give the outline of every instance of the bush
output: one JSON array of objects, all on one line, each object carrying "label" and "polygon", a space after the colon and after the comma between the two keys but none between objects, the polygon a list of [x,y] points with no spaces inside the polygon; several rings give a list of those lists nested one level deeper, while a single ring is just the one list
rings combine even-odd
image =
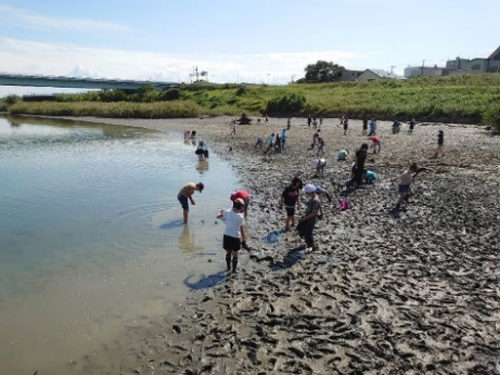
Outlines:
[{"label": "bush", "polygon": [[16,103],[22,100],[20,96],[16,95],[8,95],[5,100],[6,104],[11,105]]},{"label": "bush", "polygon": [[246,86],[240,86],[237,90],[235,94],[237,96],[241,96],[246,94],[247,93],[247,89]]},{"label": "bush", "polygon": [[181,91],[177,88],[169,88],[171,89],[164,90],[160,96],[160,99],[164,101],[166,101],[179,100],[181,96]]},{"label": "bush", "polygon": [[500,104],[495,104],[497,105],[490,106],[485,112],[483,116],[483,122],[495,128],[497,132],[500,132]]},{"label": "bush", "polygon": [[289,114],[296,113],[300,113],[305,106],[306,100],[304,96],[296,94],[292,94],[290,95],[286,95],[279,98],[273,99],[267,102],[266,108],[266,112],[270,114],[275,113]]}]

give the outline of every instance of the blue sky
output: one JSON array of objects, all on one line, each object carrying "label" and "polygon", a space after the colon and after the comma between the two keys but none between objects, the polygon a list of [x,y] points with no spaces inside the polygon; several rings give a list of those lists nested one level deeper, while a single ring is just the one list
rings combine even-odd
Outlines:
[{"label": "blue sky", "polygon": [[[304,67],[319,60],[331,61],[352,69],[376,68],[402,74],[405,67],[412,65],[443,66],[447,60],[460,56],[465,58],[488,57],[500,44],[499,20],[500,1],[496,0],[268,0],[144,0],[140,1],[96,0],[20,0],[0,1],[0,72],[7,73],[97,77],[131,79],[145,79],[189,82],[193,66],[208,72],[208,79],[215,82],[244,82],[285,84],[304,75]],[[6,88],[0,88],[0,94],[5,93]]]}]

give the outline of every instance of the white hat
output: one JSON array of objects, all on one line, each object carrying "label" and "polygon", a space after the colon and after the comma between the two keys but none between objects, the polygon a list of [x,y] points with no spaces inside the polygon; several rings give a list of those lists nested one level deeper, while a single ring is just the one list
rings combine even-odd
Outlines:
[{"label": "white hat", "polygon": [[302,192],[307,194],[310,193],[315,193],[316,191],[316,187],[314,185],[310,184],[306,184],[304,188],[303,187]]}]

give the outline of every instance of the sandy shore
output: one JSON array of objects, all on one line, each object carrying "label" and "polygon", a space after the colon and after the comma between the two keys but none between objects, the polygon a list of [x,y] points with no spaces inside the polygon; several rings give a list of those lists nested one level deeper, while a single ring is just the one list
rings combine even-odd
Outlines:
[{"label": "sandy shore", "polygon": [[[255,140],[285,128],[286,120],[270,118],[269,125],[238,126],[236,136],[230,137],[229,117],[181,120],[129,120],[83,119],[162,130],[196,130],[208,143],[210,149],[231,161],[241,177],[241,187],[250,191],[253,197],[248,220],[250,252],[242,251],[242,268],[238,275],[203,293],[179,308],[178,315],[156,325],[145,339],[125,355],[122,374],[346,374],[500,374],[500,256],[500,138],[491,136],[480,127],[455,124],[418,124],[411,136],[406,134],[407,126],[397,135],[391,135],[389,123],[379,123],[379,133],[382,137],[382,152],[366,165],[380,175],[377,183],[347,193],[343,186],[350,176],[349,163],[336,161],[337,150],[344,148],[354,151],[368,138],[361,135],[361,121],[351,121],[349,136],[344,136],[337,119],[324,119],[321,132],[326,144],[324,156],[328,162],[324,179],[313,178],[312,162],[317,152],[308,150],[314,130],[307,128],[305,120],[293,118],[284,153],[266,155],[254,148]],[[323,199],[324,218],[317,223],[315,232],[319,245],[319,251],[306,253],[301,248],[302,242],[293,231],[282,234],[285,213],[276,205],[282,190],[294,175],[328,190],[335,197],[331,206]],[[394,211],[398,187],[387,183],[412,161],[431,170],[419,175],[415,182],[417,193],[405,209]],[[446,157],[431,159],[436,147],[438,128],[445,131]],[[337,203],[344,194],[352,208],[341,213]],[[221,249],[220,261],[222,270],[224,262]]]}]

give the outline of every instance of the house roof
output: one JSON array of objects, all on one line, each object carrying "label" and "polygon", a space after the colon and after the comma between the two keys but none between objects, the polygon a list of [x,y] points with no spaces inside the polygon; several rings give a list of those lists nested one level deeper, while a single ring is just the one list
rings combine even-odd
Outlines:
[{"label": "house roof", "polygon": [[498,47],[488,58],[488,60],[500,60],[500,47]]},{"label": "house roof", "polygon": [[366,69],[365,72],[368,71],[370,71],[376,75],[381,78],[399,79],[403,79],[405,78],[401,76],[381,69]]}]

